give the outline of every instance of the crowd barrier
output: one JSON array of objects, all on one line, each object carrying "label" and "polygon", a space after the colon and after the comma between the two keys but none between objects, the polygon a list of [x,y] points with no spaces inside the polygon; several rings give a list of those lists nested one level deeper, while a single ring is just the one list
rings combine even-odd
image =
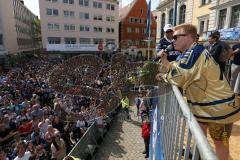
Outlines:
[{"label": "crowd barrier", "polygon": [[93,157],[94,152],[99,145],[99,141],[103,138],[104,134],[107,132],[107,128],[106,128],[111,122],[113,117],[117,112],[119,107],[117,107],[115,108],[107,114],[107,116],[104,120],[107,125],[103,128],[99,127],[98,123],[97,125],[97,120],[94,121],[81,138],[74,147],[69,153],[69,154],[67,155],[72,156],[82,159],[86,159],[90,156]]},{"label": "crowd barrier", "polygon": [[234,89],[234,93],[239,94],[240,94],[240,74],[239,72],[237,79],[236,78],[236,83]]},{"label": "crowd barrier", "polygon": [[191,112],[179,89],[175,86],[165,85],[160,86],[156,87],[152,90],[152,101],[153,107],[151,115],[151,121],[152,119],[151,127],[150,150],[150,160],[183,160],[181,159],[189,160],[187,159],[198,160],[200,159],[205,160],[216,160],[218,159],[215,153],[212,149],[208,142],[199,125],[195,118]]}]

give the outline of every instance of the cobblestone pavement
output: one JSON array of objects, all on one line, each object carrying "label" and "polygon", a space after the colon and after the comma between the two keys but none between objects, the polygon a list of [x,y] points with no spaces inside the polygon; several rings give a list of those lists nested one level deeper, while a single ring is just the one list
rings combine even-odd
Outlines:
[{"label": "cobblestone pavement", "polygon": [[132,120],[128,121],[125,117],[123,112],[121,111],[113,120],[113,122],[110,129],[107,133],[101,145],[95,155],[93,159],[96,160],[145,160],[144,156],[146,156],[141,153],[144,149],[144,144],[143,140],[141,136],[141,128],[140,117],[138,120],[138,118],[134,112],[134,107],[131,107],[130,115]]}]

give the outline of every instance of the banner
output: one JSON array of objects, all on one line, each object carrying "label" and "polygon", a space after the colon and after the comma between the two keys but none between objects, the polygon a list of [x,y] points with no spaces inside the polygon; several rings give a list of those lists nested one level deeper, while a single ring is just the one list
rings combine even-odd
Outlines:
[{"label": "banner", "polygon": [[153,98],[152,101],[152,106],[153,108],[151,116],[151,128],[149,152],[149,160],[164,160],[163,157],[163,155],[161,143],[160,126],[161,119],[160,114],[158,107],[159,101],[158,103],[158,98]]},{"label": "banner", "polygon": [[[220,39],[223,40],[227,40],[238,41],[240,38],[240,28],[238,27],[234,27],[236,28],[230,28],[217,30],[220,32]],[[206,38],[212,33],[215,31],[210,31],[208,32],[207,33]]]},{"label": "banner", "polygon": [[117,45],[113,42],[109,42],[105,44],[101,43],[97,44],[47,44],[46,48],[48,52],[49,51],[100,51],[113,52],[117,51]]}]

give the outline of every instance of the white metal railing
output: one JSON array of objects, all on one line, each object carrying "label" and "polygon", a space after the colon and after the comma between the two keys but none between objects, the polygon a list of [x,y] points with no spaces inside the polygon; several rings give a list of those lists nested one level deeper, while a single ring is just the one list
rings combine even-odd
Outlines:
[{"label": "white metal railing", "polygon": [[[176,86],[165,85],[161,85],[152,90],[152,98],[157,97],[157,101],[155,100],[156,104],[153,104],[153,113],[157,106],[157,109],[160,114],[160,120],[158,125],[160,125],[159,133],[160,137],[159,139],[161,143],[160,147],[161,151],[161,155],[156,155],[157,151],[150,152],[150,159],[154,159],[175,160],[189,159],[196,160],[202,159],[203,160],[216,160],[218,159],[215,153],[208,142],[206,137],[200,127],[196,119],[190,110],[188,105],[184,99],[184,98],[179,90]],[[151,137],[151,143],[155,143],[153,138]],[[151,136],[153,137],[155,133],[154,132]],[[154,116],[153,119],[154,122]]]}]

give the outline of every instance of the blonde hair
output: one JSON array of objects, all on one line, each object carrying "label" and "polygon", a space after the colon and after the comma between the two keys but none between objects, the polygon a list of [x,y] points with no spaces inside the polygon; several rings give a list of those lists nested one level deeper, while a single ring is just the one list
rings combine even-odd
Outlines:
[{"label": "blonde hair", "polygon": [[175,31],[178,30],[183,29],[184,30],[186,34],[190,34],[194,40],[197,38],[197,30],[196,26],[195,26],[191,24],[182,24],[180,25],[179,25],[175,27]]}]

